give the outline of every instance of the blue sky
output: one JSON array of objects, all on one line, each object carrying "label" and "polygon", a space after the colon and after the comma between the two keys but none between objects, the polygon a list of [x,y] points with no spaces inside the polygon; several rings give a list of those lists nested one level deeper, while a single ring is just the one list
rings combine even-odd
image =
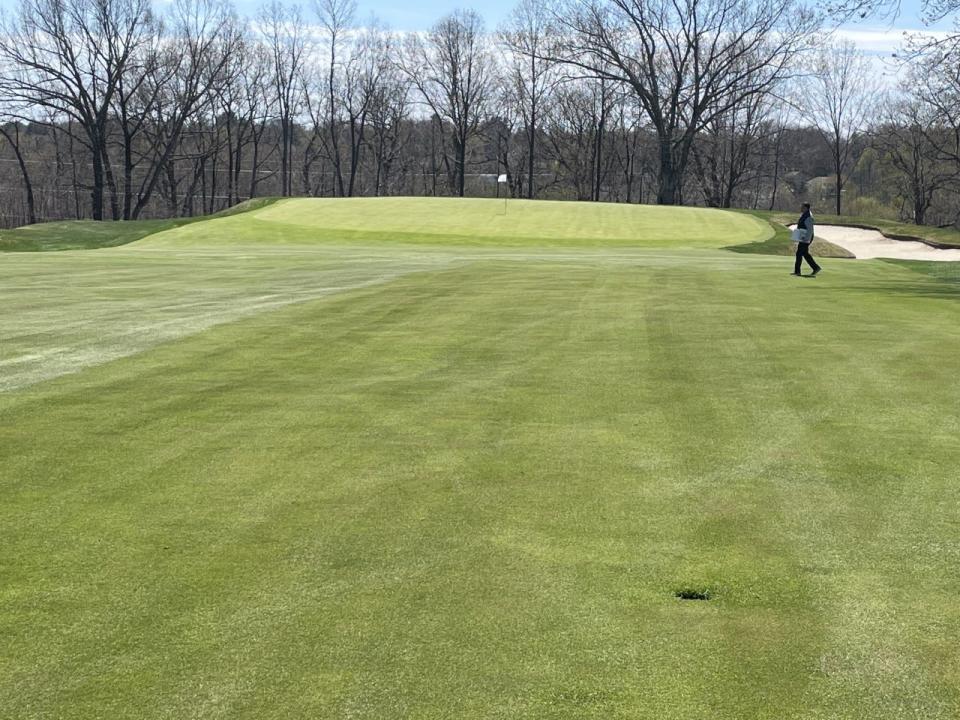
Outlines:
[{"label": "blue sky", "polygon": [[[358,0],[358,20],[363,21],[373,13],[395,30],[419,30],[426,29],[442,16],[458,8],[471,7],[479,11],[484,18],[489,29],[494,29],[508,15],[516,0]],[[889,21],[871,20],[845,27],[857,44],[878,53],[882,47],[893,49],[896,45],[902,30],[923,28],[920,16],[920,0],[901,0],[901,12],[898,18]],[[262,0],[233,0],[241,14],[253,16]],[[18,0],[0,0],[0,8],[11,9],[16,6]],[[308,11],[311,0],[298,0]],[[158,6],[162,6],[166,0],[155,0]],[[948,27],[950,23],[939,26]]]},{"label": "blue sky", "polygon": [[[360,20],[375,14],[393,28],[399,30],[418,30],[427,28],[444,15],[460,7],[472,7],[480,12],[485,19],[488,29],[493,29],[507,16],[514,5],[515,0],[420,0],[406,0],[402,2],[395,0],[358,0],[358,13]],[[843,26],[840,31],[865,51],[878,56],[889,56],[901,42],[903,31],[924,29],[921,17],[921,0],[901,0],[899,16],[882,20],[875,18]],[[259,0],[237,0],[254,8]],[[951,23],[939,23],[937,28],[948,29]],[[310,0],[303,0],[304,4],[308,4]]]},{"label": "blue sky", "polygon": [[[413,30],[427,28],[443,15],[461,7],[473,7],[483,15],[489,27],[494,27],[507,16],[515,3],[514,0],[479,0],[474,3],[455,0],[409,0],[401,2],[394,0],[358,0],[359,17],[366,17],[373,13],[388,23],[391,27],[401,30]],[[901,15],[892,23],[895,29],[911,29],[923,27],[920,18],[920,0],[901,0]],[[873,20],[854,26],[858,28],[867,28],[882,32],[890,29],[890,22]],[[239,0],[243,5],[253,7],[257,4],[256,0]]]},{"label": "blue sky", "polygon": [[514,0],[486,0],[474,3],[451,0],[431,0],[425,1],[407,0],[401,3],[394,0],[358,0],[358,9],[360,17],[366,17],[372,12],[393,28],[400,30],[414,30],[427,28],[442,16],[459,8],[471,7],[481,13],[489,27],[493,28],[506,17],[514,5]]}]

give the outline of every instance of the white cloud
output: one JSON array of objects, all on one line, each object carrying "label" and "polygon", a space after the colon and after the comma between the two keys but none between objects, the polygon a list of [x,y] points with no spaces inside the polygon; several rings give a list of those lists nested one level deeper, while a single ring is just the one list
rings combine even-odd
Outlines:
[{"label": "white cloud", "polygon": [[934,39],[941,39],[951,34],[949,31],[914,28],[838,28],[832,35],[837,39],[844,39],[849,40],[865,53],[876,55],[891,55],[903,47],[908,36],[924,36]]}]

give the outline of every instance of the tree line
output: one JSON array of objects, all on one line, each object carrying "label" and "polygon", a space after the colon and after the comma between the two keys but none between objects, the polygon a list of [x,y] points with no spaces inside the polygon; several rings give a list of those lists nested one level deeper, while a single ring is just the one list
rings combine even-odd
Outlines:
[{"label": "tree line", "polygon": [[762,208],[792,207],[800,200],[828,201],[833,210],[893,215],[944,224],[956,221],[960,158],[960,56],[955,39],[913,40],[900,62],[901,86],[883,87],[870,60],[852,46],[829,38],[829,18],[879,8],[860,2],[823,11],[794,0],[567,0],[554,4],[521,0],[502,26],[488,30],[479,14],[467,9],[442,17],[425,33],[396,33],[373,19],[358,19],[355,0],[316,0],[306,9],[294,3],[269,0],[250,18],[241,18],[226,0],[176,0],[159,15],[148,0],[24,0],[0,22],[0,191],[4,225],[73,217],[122,220],[210,213],[258,196],[480,195]]}]

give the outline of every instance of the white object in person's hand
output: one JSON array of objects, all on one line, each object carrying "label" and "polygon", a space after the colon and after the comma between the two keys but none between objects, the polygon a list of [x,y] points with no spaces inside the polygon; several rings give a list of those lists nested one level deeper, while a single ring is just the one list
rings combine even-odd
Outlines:
[{"label": "white object in person's hand", "polygon": [[795,228],[792,232],[792,242],[804,242],[806,235],[806,230],[799,228]]}]

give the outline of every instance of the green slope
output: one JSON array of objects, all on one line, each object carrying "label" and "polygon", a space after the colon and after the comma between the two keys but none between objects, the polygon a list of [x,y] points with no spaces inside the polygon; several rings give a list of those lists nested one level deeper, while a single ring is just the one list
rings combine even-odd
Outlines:
[{"label": "green slope", "polygon": [[538,246],[575,246],[712,247],[762,240],[774,234],[768,223],[752,217],[720,210],[597,203],[570,203],[541,201],[440,198],[353,198],[349,199],[289,199],[238,217],[210,224],[192,225],[149,237],[148,244],[155,247],[203,245],[215,243],[245,244],[276,243],[284,244],[340,241],[403,244]]},{"label": "green slope", "polygon": [[276,198],[259,198],[244,202],[212,216],[151,220],[123,221],[65,221],[42,223],[9,230],[0,230],[0,252],[26,252],[94,249],[119,246],[140,240],[149,235],[199,222],[205,222],[217,217],[227,217],[264,207],[276,201]]}]

